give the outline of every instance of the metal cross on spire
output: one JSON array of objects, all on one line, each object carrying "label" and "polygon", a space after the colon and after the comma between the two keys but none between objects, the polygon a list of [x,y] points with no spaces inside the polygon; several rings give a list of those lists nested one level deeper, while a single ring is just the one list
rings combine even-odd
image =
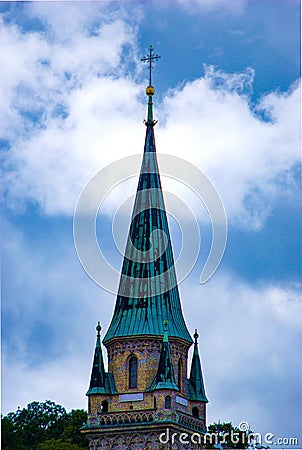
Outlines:
[{"label": "metal cross on spire", "polygon": [[150,45],[149,50],[149,55],[141,59],[141,61],[149,63],[149,86],[152,86],[152,69],[153,67],[152,62],[157,60],[161,58],[162,57],[158,55],[154,55],[152,45]]}]

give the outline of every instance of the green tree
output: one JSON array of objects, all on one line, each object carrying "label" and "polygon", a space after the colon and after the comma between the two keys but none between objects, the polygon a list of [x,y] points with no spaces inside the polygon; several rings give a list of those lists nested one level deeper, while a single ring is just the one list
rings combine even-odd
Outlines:
[{"label": "green tree", "polygon": [[220,444],[223,448],[246,449],[249,445],[249,441],[248,437],[251,431],[244,432],[238,428],[233,426],[231,422],[225,423],[215,423],[208,426],[208,432],[212,437],[211,439],[209,436],[209,441],[206,447],[208,448],[212,448],[218,444]]},{"label": "green tree", "polygon": [[80,447],[79,445],[69,442],[67,442],[61,439],[50,439],[38,445],[38,450],[82,450],[83,447]]},{"label": "green tree", "polygon": [[[49,400],[42,402],[33,402],[28,404],[26,408],[19,409],[15,412],[9,412],[6,417],[1,417],[2,427],[2,450],[37,450],[45,442],[51,446],[54,440],[56,445],[65,445],[64,449],[76,450],[79,448],[88,448],[87,440],[80,434],[80,427],[87,421],[87,413],[83,410],[73,410],[68,414],[64,407]],[[58,447],[44,447],[41,448],[60,448]]]},{"label": "green tree", "polygon": [[79,431],[82,426],[86,423],[87,419],[87,412],[83,410],[73,410],[68,414],[67,419],[65,423],[64,429],[60,437],[64,440],[68,441],[68,440],[72,443],[77,445],[82,448],[87,448],[87,440]]},{"label": "green tree", "polygon": [[1,416],[1,426],[2,450],[11,450],[13,449],[24,450],[27,448],[23,446],[22,442],[22,438],[16,429],[13,422],[10,418],[5,416],[5,417]]},{"label": "green tree", "polygon": [[[47,399],[45,402],[39,402],[35,401],[27,405],[27,407],[8,414],[7,417],[12,422],[16,434],[26,448],[36,449],[38,444],[49,437],[54,437],[54,433],[58,433],[57,425],[61,423],[60,419],[65,418],[67,414],[65,408]],[[61,433],[63,430],[62,426]]]}]

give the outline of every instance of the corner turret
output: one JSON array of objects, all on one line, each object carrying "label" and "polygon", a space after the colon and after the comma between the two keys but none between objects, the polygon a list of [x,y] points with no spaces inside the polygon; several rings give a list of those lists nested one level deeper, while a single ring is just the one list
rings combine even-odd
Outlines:
[{"label": "corner turret", "polygon": [[193,401],[197,401],[201,402],[208,403],[208,400],[206,396],[205,391],[203,379],[200,359],[198,349],[198,343],[197,341],[199,336],[196,329],[195,331],[194,338],[194,348],[192,361],[191,366],[190,377],[188,381],[189,391],[189,399]]},{"label": "corner turret", "polygon": [[101,344],[100,336],[101,328],[99,321],[96,328],[97,334],[96,344],[90,382],[89,389],[86,394],[88,396],[95,394],[108,394],[116,392],[114,381],[111,373],[106,373],[105,371],[102,351]]},{"label": "corner turret", "polygon": [[153,391],[159,389],[164,389],[175,390],[180,391],[176,384],[175,379],[172,361],[170,350],[170,346],[168,336],[168,322],[166,319],[164,322],[164,333],[162,346],[159,361],[157,372],[155,377],[147,391]]}]

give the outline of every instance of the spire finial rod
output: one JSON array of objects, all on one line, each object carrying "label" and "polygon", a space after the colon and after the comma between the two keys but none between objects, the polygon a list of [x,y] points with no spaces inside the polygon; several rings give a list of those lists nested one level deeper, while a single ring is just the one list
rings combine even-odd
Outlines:
[{"label": "spire finial rod", "polygon": [[153,105],[152,98],[154,94],[155,91],[153,86],[152,85],[152,70],[153,66],[152,63],[157,60],[161,57],[158,55],[154,55],[152,45],[150,45],[149,50],[149,55],[141,59],[141,61],[146,62],[149,64],[149,85],[146,89],[146,93],[149,97],[148,108],[147,122],[145,122],[146,124],[154,126],[155,122],[153,120]]},{"label": "spire finial rod", "polygon": [[148,56],[141,58],[141,61],[146,62],[149,64],[149,86],[152,86],[152,71],[153,65],[151,64],[155,61],[156,61],[162,57],[158,55],[154,55],[152,46],[151,44],[149,48],[149,52]]},{"label": "spire finial rod", "polygon": [[195,344],[197,344],[197,340],[199,336],[196,328],[195,331],[194,336],[193,336],[195,340]]},{"label": "spire finial rod", "polygon": [[102,328],[100,324],[100,321],[98,321],[98,325],[96,327],[97,332],[97,336],[100,337],[100,333]]}]

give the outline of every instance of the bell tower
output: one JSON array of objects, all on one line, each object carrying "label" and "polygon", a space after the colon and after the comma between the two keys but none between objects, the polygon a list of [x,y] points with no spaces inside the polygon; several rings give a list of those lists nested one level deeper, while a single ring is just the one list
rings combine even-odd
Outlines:
[{"label": "bell tower", "polygon": [[[141,60],[149,63],[149,84],[146,90],[148,105],[144,151],[132,216],[121,273],[113,317],[103,340],[108,356],[108,372],[104,367],[100,336],[101,328],[99,322],[97,328],[97,338],[88,397],[88,422],[81,430],[89,440],[90,450],[117,449],[145,450],[203,448],[199,439],[206,430],[206,398],[197,343],[198,335],[196,330],[194,336],[194,349],[189,378],[187,371],[189,349],[193,342],[184,320],[176,277],[172,247],[156,155],[154,128],[157,122],[153,118],[153,97],[155,90],[151,83],[152,63],[160,58],[150,45],[149,55]],[[183,443],[179,436],[187,433],[187,440],[196,432],[194,444]]]}]

